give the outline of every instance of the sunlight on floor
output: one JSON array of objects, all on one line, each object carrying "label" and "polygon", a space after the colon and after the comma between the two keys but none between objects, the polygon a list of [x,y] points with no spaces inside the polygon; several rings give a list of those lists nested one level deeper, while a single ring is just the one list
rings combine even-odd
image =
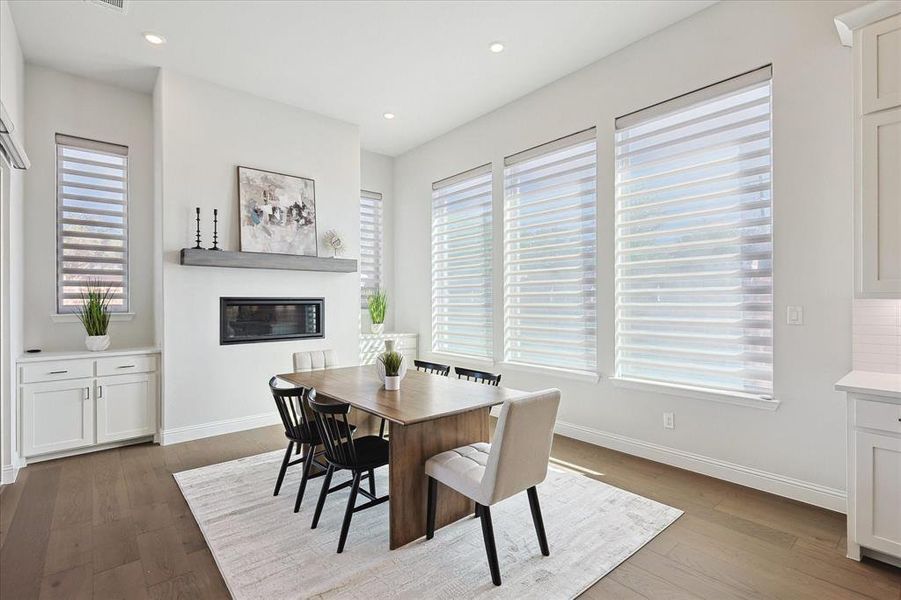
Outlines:
[{"label": "sunlight on floor", "polygon": [[550,462],[555,465],[560,467],[567,471],[600,477],[604,477],[604,473],[585,468],[585,467],[564,461],[551,457]]}]

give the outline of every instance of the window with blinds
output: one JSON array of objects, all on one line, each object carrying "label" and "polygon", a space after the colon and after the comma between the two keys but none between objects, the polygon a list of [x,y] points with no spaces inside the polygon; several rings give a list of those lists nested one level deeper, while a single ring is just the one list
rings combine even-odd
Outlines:
[{"label": "window with blinds", "polygon": [[82,295],[88,285],[110,288],[112,292],[111,311],[124,312],[128,310],[128,245],[127,241],[128,147],[56,134],[57,160],[57,309],[59,313],[73,312],[80,304]]},{"label": "window with blinds", "polygon": [[504,159],[504,361],[595,373],[597,364],[596,247],[597,243],[596,176],[596,132],[593,128]]},{"label": "window with blinds", "polygon": [[433,183],[432,204],[432,351],[477,358],[491,358],[493,354],[492,314],[492,185],[491,164]]},{"label": "window with blinds", "polygon": [[771,152],[771,68],[766,67],[616,120],[616,370],[618,377],[767,398],[773,394],[773,290]]},{"label": "window with blinds", "polygon": [[363,190],[361,194],[360,207],[360,262],[361,304],[362,308],[367,308],[369,296],[382,288],[383,249],[383,225],[382,194]]}]

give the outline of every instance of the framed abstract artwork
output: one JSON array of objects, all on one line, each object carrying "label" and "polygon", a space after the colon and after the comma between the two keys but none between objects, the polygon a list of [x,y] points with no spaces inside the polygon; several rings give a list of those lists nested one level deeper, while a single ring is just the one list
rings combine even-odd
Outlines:
[{"label": "framed abstract artwork", "polygon": [[313,256],[318,256],[315,197],[315,183],[312,179],[238,166],[238,182],[240,222],[240,248],[242,252],[254,252]]}]

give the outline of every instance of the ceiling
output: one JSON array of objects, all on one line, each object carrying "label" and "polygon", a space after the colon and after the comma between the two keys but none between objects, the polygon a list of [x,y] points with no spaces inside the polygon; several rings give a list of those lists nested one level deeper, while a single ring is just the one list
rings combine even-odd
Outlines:
[{"label": "ceiling", "polygon": [[[143,91],[151,91],[158,67],[164,67],[359,125],[363,148],[393,156],[404,152],[580,68],[711,5],[712,1],[665,0],[593,2],[583,1],[463,1],[321,2],[128,0],[125,15],[83,0],[10,0],[10,6],[26,60]],[[149,30],[166,36],[166,45],[150,46],[141,35]],[[487,49],[494,40],[504,42],[505,51],[496,55]],[[397,114],[392,121],[382,118],[385,111]]]}]

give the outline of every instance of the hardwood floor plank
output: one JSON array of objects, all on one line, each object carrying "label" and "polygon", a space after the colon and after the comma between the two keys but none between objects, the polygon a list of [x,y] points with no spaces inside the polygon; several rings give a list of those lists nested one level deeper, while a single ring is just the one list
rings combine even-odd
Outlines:
[{"label": "hardwood floor plank", "polygon": [[93,572],[90,564],[83,564],[67,570],[48,575],[42,578],[39,599],[44,600],[90,600],[93,595]]},{"label": "hardwood floor plank", "polygon": [[628,588],[650,599],[666,598],[668,600],[694,600],[698,597],[675,584],[630,563],[624,562],[606,576]]},{"label": "hardwood floor plank", "polygon": [[20,498],[25,487],[28,475],[27,469],[24,469],[19,472],[16,483],[2,486],[2,491],[0,491],[0,550],[5,540]]},{"label": "hardwood floor plank", "polygon": [[171,513],[168,502],[148,504],[132,509],[132,518],[135,524],[136,534],[140,534],[164,528],[175,524],[175,519]]},{"label": "hardwood floor plank", "polygon": [[194,572],[190,572],[152,586],[148,588],[148,597],[152,600],[183,600],[201,598],[203,593],[200,579]]},{"label": "hardwood floor plank", "polygon": [[50,534],[44,567],[44,574],[48,575],[86,564],[91,565],[93,558],[93,527],[89,522],[84,524],[52,530]]},{"label": "hardwood floor plank", "polygon": [[191,570],[198,578],[198,586],[200,587],[202,595],[202,600],[227,600],[230,596],[225,583],[216,565],[213,557],[209,550],[205,549],[192,553],[188,556],[188,560]]},{"label": "hardwood floor plank", "polygon": [[83,455],[68,458],[57,461],[61,468],[60,489],[65,492],[57,495],[51,529],[70,527],[74,525],[91,524],[93,515],[93,467],[94,463],[89,455]]},{"label": "hardwood floor plank", "polygon": [[144,533],[137,536],[137,543],[146,582],[149,587],[188,572],[187,558],[177,531],[174,525],[165,528]]},{"label": "hardwood floor plank", "polygon": [[44,468],[29,474],[3,546],[0,550],[0,598],[35,598],[39,596],[55,500],[59,491],[60,467]]},{"label": "hardwood floor plank", "polygon": [[97,600],[145,600],[147,596],[147,588],[144,577],[142,565],[140,559],[102,572],[94,574],[94,592],[93,597]]},{"label": "hardwood floor plank", "polygon": [[136,538],[136,534],[133,521],[129,517],[93,527],[93,561],[95,573],[103,571],[140,559]]}]

